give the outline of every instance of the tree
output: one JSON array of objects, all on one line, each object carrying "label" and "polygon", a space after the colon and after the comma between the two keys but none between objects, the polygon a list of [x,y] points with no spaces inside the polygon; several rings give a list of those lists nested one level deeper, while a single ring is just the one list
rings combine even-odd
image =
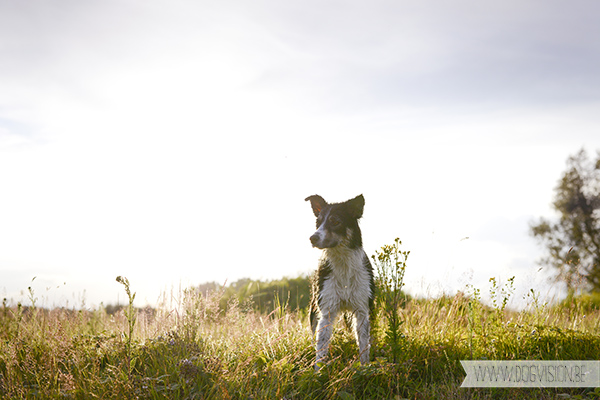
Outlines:
[{"label": "tree", "polygon": [[540,260],[540,264],[555,267],[558,271],[557,280],[565,282],[567,289],[571,294],[576,288],[581,287],[595,291],[600,291],[600,151],[595,162],[591,162],[584,149],[567,159],[567,168],[555,190],[553,206],[560,216],[559,220],[555,222],[542,218],[530,224],[530,232],[548,251],[547,255]]}]

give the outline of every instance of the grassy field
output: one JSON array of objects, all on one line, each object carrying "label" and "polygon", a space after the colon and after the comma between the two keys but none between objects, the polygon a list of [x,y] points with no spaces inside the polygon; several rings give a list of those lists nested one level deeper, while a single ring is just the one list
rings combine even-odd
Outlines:
[{"label": "grassy field", "polygon": [[[600,360],[600,313],[588,302],[573,300],[552,308],[533,302],[527,310],[516,312],[505,309],[508,292],[492,283],[494,305],[485,307],[478,299],[479,291],[436,299],[411,299],[403,303],[400,314],[400,333],[395,344],[386,339],[386,317],[380,313],[374,331],[371,364],[362,366],[357,362],[357,349],[351,334],[339,323],[330,351],[330,361],[316,374],[313,368],[314,348],[305,310],[290,311],[284,304],[278,304],[269,314],[256,311],[249,300],[241,304],[233,298],[224,309],[219,305],[223,292],[217,291],[205,295],[198,290],[188,290],[178,294],[175,305],[143,310],[126,307],[111,315],[103,308],[92,310],[47,309],[4,304],[0,312],[0,399],[38,398],[59,399],[408,399],[509,399],[600,398],[600,392],[589,389],[473,389],[459,388],[464,376],[459,360],[490,359]],[[121,281],[132,298],[128,282],[122,277]],[[398,351],[393,363],[393,347]]]}]

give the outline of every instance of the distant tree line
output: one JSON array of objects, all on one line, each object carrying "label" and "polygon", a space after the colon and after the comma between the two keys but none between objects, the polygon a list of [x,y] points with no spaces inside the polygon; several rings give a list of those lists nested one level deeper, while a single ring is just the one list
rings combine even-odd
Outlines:
[{"label": "distant tree line", "polygon": [[[289,311],[307,310],[310,302],[310,278],[303,275],[295,278],[284,278],[277,280],[263,281],[244,278],[233,282],[228,285],[219,284],[215,282],[207,282],[191,288],[203,296],[217,296],[219,300],[219,306],[220,310],[226,310],[231,301],[237,300],[242,308],[249,309],[268,314],[280,306]],[[101,305],[107,314],[112,315],[124,309],[126,306],[119,304]],[[150,305],[138,310],[153,314],[155,311]]]},{"label": "distant tree line", "polygon": [[237,299],[239,303],[262,313],[270,313],[281,305],[291,311],[306,310],[310,302],[310,278],[306,276],[300,276],[295,278],[285,278],[277,280],[263,281],[246,278],[235,281],[226,286],[213,282],[205,283],[197,286],[197,290],[204,296],[214,293],[221,295],[220,304],[221,309],[225,309],[232,299]]}]

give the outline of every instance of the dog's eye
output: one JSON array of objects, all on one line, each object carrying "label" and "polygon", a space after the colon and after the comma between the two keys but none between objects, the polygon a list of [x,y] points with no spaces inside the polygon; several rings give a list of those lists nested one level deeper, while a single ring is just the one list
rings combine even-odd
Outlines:
[{"label": "dog's eye", "polygon": [[330,222],[331,226],[336,227],[334,226],[338,226],[340,224],[340,220],[337,218],[330,218]]}]

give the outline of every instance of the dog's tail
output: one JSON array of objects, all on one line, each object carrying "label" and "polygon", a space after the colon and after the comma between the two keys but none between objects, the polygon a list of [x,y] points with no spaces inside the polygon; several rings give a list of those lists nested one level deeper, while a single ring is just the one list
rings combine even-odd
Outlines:
[{"label": "dog's tail", "polygon": [[318,310],[315,302],[314,295],[310,302],[309,309],[309,319],[312,332],[313,336],[315,335],[316,329],[318,322]]},{"label": "dog's tail", "polygon": [[317,323],[318,323],[317,313],[311,309],[309,319],[310,317],[310,322],[312,334],[314,336],[316,332]]},{"label": "dog's tail", "polygon": [[309,305],[309,320],[313,336],[314,338],[318,322],[318,286],[316,273],[311,276],[310,282],[311,280],[311,297]]}]

